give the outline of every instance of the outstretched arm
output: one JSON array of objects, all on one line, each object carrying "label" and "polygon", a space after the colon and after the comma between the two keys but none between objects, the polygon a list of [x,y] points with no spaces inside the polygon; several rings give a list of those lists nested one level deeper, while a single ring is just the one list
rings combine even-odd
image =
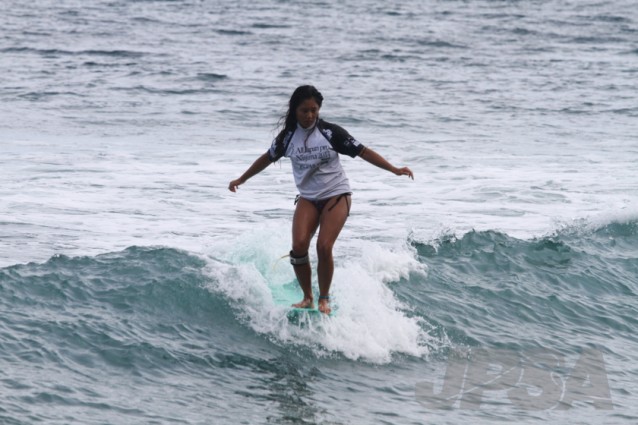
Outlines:
[{"label": "outstretched arm", "polygon": [[414,179],[414,176],[411,170],[407,167],[398,168],[389,163],[386,159],[376,152],[369,148],[366,148],[361,152],[360,157],[366,161],[378,167],[391,172],[398,176],[405,175],[409,176],[410,178]]},{"label": "outstretched arm", "polygon": [[269,166],[271,162],[268,155],[268,152],[266,152],[257,159],[240,178],[231,181],[228,187],[231,192],[236,192],[238,186],[244,183],[249,179],[255,175],[259,173]]}]

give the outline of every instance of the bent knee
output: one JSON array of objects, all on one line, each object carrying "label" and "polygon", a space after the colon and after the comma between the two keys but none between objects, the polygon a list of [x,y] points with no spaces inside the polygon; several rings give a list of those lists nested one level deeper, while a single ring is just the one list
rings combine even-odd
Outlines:
[{"label": "bent knee", "polygon": [[294,254],[299,256],[307,254],[309,249],[310,241],[308,240],[300,240],[296,241],[293,241],[292,246],[292,250]]},{"label": "bent knee", "polygon": [[328,258],[332,256],[332,252],[334,244],[334,242],[332,241],[326,241],[318,240],[317,243],[317,253],[318,257],[323,258]]}]

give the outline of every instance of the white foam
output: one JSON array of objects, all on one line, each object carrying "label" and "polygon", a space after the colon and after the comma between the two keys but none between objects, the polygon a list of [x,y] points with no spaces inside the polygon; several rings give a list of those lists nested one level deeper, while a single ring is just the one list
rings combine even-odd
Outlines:
[{"label": "white foam", "polygon": [[[1,187],[0,223],[11,242],[0,246],[0,266],[29,261],[45,261],[54,254],[91,255],[123,249],[133,245],[163,245],[205,254],[222,240],[231,240],[260,226],[273,227],[292,216],[295,191],[288,159],[272,166],[231,194],[227,188],[228,181],[239,176],[269,145],[262,141],[268,129],[252,128],[243,132],[219,132],[220,139],[232,142],[221,145],[192,144],[182,141],[157,143],[147,139],[91,139],[3,141]],[[455,140],[428,142],[414,140],[398,147],[387,143],[372,146],[395,163],[411,165],[417,180],[393,176],[359,159],[342,158],[353,189],[352,214],[337,244],[344,259],[358,250],[357,240],[373,241],[389,246],[410,236],[427,243],[442,228],[447,233],[461,235],[471,230],[495,230],[523,240],[549,234],[565,223],[637,210],[633,152],[619,154],[624,145],[605,151],[595,144],[574,150],[573,154],[563,156],[543,143],[538,146],[521,142],[512,146],[496,141],[484,145]],[[384,133],[373,135],[354,129],[365,140],[384,140]],[[587,157],[598,151],[603,152],[597,162],[588,162]],[[417,154],[416,159],[406,155],[407,151]],[[288,236],[289,225],[281,227]]]},{"label": "white foam", "polygon": [[[427,355],[431,346],[438,343],[427,334],[430,326],[424,319],[411,315],[408,307],[398,300],[388,285],[409,277],[410,273],[425,273],[425,269],[418,262],[407,247],[386,247],[374,242],[364,242],[360,254],[352,255],[346,259],[337,257],[331,294],[336,313],[329,317],[324,316],[299,324],[291,323],[286,317],[287,307],[275,304],[272,298],[272,287],[294,281],[294,273],[287,261],[278,261],[281,254],[286,252],[289,242],[287,234],[270,229],[240,236],[227,251],[212,253],[209,270],[213,279],[212,289],[227,298],[235,308],[240,319],[245,321],[252,329],[284,344],[297,344],[311,348],[318,355],[329,355],[338,353],[350,359],[381,363],[388,363],[394,354],[405,354],[418,357]],[[404,285],[412,284],[407,281],[402,281]]]}]

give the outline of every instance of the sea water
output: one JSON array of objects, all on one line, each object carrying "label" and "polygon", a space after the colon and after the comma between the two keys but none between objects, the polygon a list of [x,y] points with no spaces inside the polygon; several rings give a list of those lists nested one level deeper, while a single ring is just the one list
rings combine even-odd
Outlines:
[{"label": "sea water", "polygon": [[[638,12],[632,1],[366,1],[72,1],[4,2],[0,7],[0,422],[8,424],[65,423],[278,424],[637,423],[638,278]],[[416,179],[398,178],[359,159],[341,158],[354,192],[350,217],[335,246],[335,276],[331,293],[339,314],[299,325],[286,320],[286,309],[272,298],[278,287],[295,281],[287,259],[295,190],[288,159],[276,163],[232,193],[226,187],[269,147],[291,92],[300,84],[315,84],[325,97],[321,117],[340,125],[397,166],[410,166]]]}]

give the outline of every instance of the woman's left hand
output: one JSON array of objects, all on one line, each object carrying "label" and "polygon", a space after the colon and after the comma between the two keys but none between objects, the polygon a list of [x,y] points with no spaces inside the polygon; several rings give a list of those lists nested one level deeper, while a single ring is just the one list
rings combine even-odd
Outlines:
[{"label": "woman's left hand", "polygon": [[369,148],[365,148],[360,154],[361,158],[370,163],[387,171],[393,172],[394,174],[399,176],[404,175],[408,176],[414,180],[413,172],[407,167],[399,168],[395,167],[379,154]]},{"label": "woman's left hand", "polygon": [[398,176],[406,175],[410,177],[413,181],[414,180],[414,176],[412,171],[407,167],[404,167],[400,168],[395,168],[394,173],[395,174]]}]

